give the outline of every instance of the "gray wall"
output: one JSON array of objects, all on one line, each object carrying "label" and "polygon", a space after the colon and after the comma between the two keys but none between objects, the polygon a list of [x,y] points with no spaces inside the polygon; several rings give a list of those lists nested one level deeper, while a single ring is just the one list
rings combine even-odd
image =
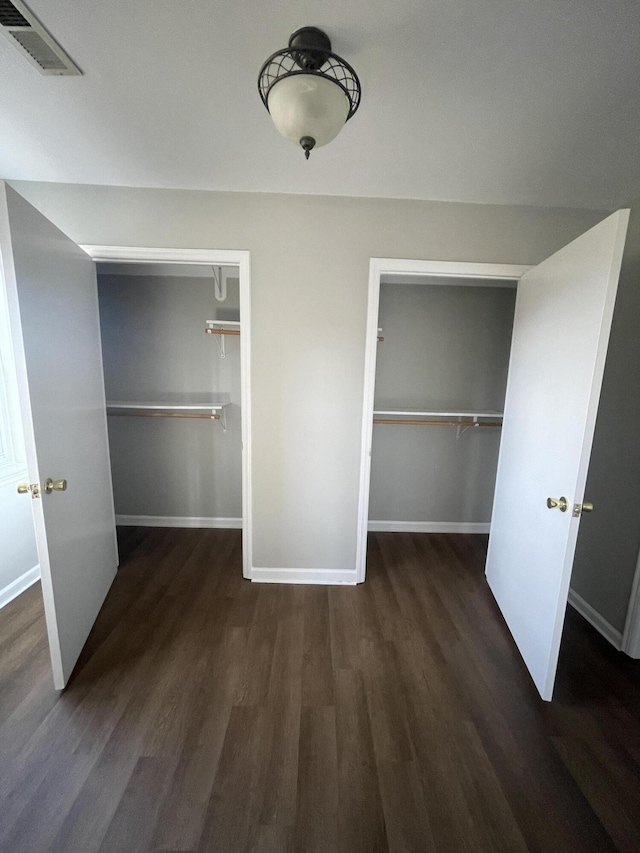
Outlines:
[{"label": "gray wall", "polygon": [[[417,407],[438,411],[503,410],[515,303],[515,289],[494,287],[385,284],[381,285],[379,323],[385,340],[378,345],[376,371],[375,409]],[[374,425],[369,516],[372,520],[461,522],[486,523],[490,521],[501,430],[485,428],[465,430],[457,439],[455,427]]]},{"label": "gray wall", "polygon": [[115,275],[100,272],[98,282],[106,395],[108,400],[161,401],[177,394],[221,392],[230,394],[231,405],[227,409],[227,433],[218,422],[196,419],[109,417],[108,421],[116,514],[131,515],[234,518],[242,517],[241,482],[240,376],[239,337],[226,336],[226,359],[221,359],[215,337],[205,334],[205,320],[231,310],[237,315],[239,302],[238,281],[229,283],[227,301],[215,301],[212,280],[198,277]]},{"label": "gray wall", "polygon": [[252,299],[253,564],[257,566],[350,569],[355,567],[368,272],[371,256],[535,264],[604,218],[606,212],[341,197],[183,191],[14,182],[20,192],[77,242],[140,246],[226,248],[251,251]]},{"label": "gray wall", "polygon": [[603,386],[584,498],[594,503],[594,513],[582,516],[571,584],[572,588],[615,628],[623,632],[640,543],[640,199],[632,207],[603,381]]}]

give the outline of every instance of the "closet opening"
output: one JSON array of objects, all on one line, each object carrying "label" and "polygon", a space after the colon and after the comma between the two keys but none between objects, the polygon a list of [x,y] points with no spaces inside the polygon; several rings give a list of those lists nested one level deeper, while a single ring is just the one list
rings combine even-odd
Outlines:
[{"label": "closet opening", "polygon": [[123,527],[243,528],[243,575],[249,575],[248,518],[249,495],[245,494],[249,465],[242,447],[248,430],[247,401],[248,327],[248,281],[243,288],[239,264],[213,263],[98,261],[96,265],[107,418],[116,525]]},{"label": "closet opening", "polygon": [[507,265],[430,263],[373,259],[370,284],[363,440],[358,568],[360,583],[365,577],[367,531],[446,533],[489,533],[511,344],[517,282],[527,268]]},{"label": "closet opening", "polygon": [[486,533],[489,529],[501,431],[515,302],[515,282],[494,282],[490,280],[447,279],[425,276],[404,277],[389,275],[381,279],[378,323],[381,330],[376,365],[369,515],[369,530],[386,531]]}]

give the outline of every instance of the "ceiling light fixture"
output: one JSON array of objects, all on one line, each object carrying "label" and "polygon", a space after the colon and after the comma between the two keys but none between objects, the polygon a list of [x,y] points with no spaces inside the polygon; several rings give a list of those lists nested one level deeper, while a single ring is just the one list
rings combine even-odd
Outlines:
[{"label": "ceiling light fixture", "polygon": [[266,60],[259,73],[258,87],[261,98],[279,132],[294,143],[301,146],[308,160],[312,148],[324,146],[335,138],[347,120],[358,110],[361,94],[360,82],[353,68],[342,58],[331,52],[331,41],[323,31],[313,27],[304,27],[291,34],[288,48],[277,51]]}]

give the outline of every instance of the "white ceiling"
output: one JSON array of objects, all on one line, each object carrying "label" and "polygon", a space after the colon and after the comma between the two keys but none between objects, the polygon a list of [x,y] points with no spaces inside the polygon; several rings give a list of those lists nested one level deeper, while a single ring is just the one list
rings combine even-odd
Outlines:
[{"label": "white ceiling", "polygon": [[[243,191],[310,193],[612,208],[640,195],[640,2],[633,0],[333,0],[275,3],[251,0],[28,0],[29,5],[85,73],[81,78],[41,77],[4,38],[0,38],[0,175],[9,179]],[[313,153],[308,163],[299,150],[278,135],[257,94],[258,69],[270,53],[285,46],[291,31],[308,24],[326,29],[335,50],[354,66],[363,84],[362,107],[332,144]]]}]

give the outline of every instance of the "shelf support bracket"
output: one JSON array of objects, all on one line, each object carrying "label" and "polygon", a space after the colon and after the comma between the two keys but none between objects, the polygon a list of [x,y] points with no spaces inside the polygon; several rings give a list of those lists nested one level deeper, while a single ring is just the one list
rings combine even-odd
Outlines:
[{"label": "shelf support bracket", "polygon": [[474,415],[471,421],[466,425],[457,427],[456,436],[456,440],[470,428],[475,428],[479,427],[479,417]]},{"label": "shelf support bracket", "polygon": [[221,359],[226,359],[226,338],[224,334],[217,333],[215,329],[210,332],[214,335]]}]

